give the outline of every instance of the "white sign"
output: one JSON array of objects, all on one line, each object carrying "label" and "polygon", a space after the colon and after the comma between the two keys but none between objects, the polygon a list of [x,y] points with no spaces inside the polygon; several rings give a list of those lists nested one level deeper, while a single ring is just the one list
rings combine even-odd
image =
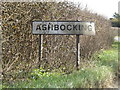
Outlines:
[{"label": "white sign", "polygon": [[56,34],[62,35],[60,34],[69,35],[95,35],[95,29],[94,22],[89,22],[75,21],[33,21],[32,24],[32,33],[35,34],[53,34],[58,35]]}]

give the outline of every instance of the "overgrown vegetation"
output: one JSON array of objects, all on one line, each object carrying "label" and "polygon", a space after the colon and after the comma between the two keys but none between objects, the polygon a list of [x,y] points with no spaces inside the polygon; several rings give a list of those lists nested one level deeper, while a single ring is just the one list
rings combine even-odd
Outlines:
[{"label": "overgrown vegetation", "polygon": [[[113,85],[114,80],[116,76],[115,77],[115,73],[117,73],[118,63],[118,44],[117,42],[112,45],[112,49],[106,50],[102,50],[94,55],[91,60],[88,60],[90,65],[88,66],[88,63],[85,64],[83,61],[84,64],[85,65],[80,67],[82,68],[78,71],[74,71],[70,74],[61,73],[53,72],[48,72],[42,68],[38,69],[35,69],[29,74],[28,81],[13,83],[15,84],[3,85],[3,87],[8,88],[104,88],[108,87],[107,88],[111,87],[111,85]],[[86,67],[87,64],[88,67]]]},{"label": "overgrown vegetation", "polygon": [[39,62],[38,56],[39,44],[39,35],[33,35],[31,31],[32,26],[31,25],[32,21],[36,20],[45,21],[93,21],[95,22],[96,34],[95,36],[80,36],[81,50],[81,57],[84,58],[88,58],[94,53],[102,49],[106,49],[110,47],[112,43],[112,39],[110,34],[111,32],[110,24],[109,20],[105,19],[105,18],[90,11],[86,9],[81,8],[80,5],[74,5],[73,3],[67,2],[2,2],[1,7],[2,5],[2,34],[4,41],[2,44],[2,55],[3,53],[2,63],[3,73],[2,71],[4,83],[5,82],[12,82],[17,79],[24,79],[27,77],[27,73],[31,71],[32,69],[37,68],[38,68],[38,66],[45,68],[43,69],[48,69],[53,70],[57,69],[67,73],[69,73],[75,69],[76,53],[76,36],[74,35],[47,35],[43,36],[44,40],[43,41],[43,51],[42,58]]}]

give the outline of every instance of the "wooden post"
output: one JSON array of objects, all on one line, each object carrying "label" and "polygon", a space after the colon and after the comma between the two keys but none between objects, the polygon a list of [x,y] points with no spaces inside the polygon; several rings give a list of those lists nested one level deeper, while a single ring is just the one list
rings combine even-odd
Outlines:
[{"label": "wooden post", "polygon": [[78,67],[80,63],[80,44],[79,39],[79,35],[76,35],[76,68],[78,71]]},{"label": "wooden post", "polygon": [[43,55],[43,35],[40,34],[39,37],[39,61],[38,59],[39,67],[40,67],[41,62]]}]

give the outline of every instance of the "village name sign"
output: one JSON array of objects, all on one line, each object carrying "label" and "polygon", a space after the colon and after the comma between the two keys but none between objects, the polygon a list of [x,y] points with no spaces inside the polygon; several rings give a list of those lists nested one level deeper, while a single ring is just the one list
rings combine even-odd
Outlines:
[{"label": "village name sign", "polygon": [[31,24],[33,24],[32,31],[33,34],[64,34],[68,35],[66,34],[71,35],[95,35],[95,31],[94,22],[88,22],[74,21],[35,21]]},{"label": "village name sign", "polygon": [[39,61],[41,60],[42,56],[42,50],[43,46],[42,48],[43,39],[42,35],[76,35],[76,66],[77,70],[80,63],[80,42],[79,35],[95,35],[95,26],[94,22],[90,22],[76,21],[33,21],[32,24],[32,33],[35,34],[39,34],[39,40],[40,38],[39,47]]}]

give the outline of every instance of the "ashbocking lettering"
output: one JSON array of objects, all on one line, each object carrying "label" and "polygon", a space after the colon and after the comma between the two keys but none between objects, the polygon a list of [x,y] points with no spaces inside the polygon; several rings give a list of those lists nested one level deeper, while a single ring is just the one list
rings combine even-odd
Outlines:
[{"label": "ashbocking lettering", "polygon": [[40,30],[44,30],[42,31],[47,30],[56,30],[54,31],[62,30],[60,31],[68,30],[69,31],[74,30],[78,31],[76,30],[85,30],[92,31],[92,26],[90,25],[76,24],[77,25],[67,24],[54,24],[48,23],[50,24],[38,24],[36,27],[36,31]]}]

